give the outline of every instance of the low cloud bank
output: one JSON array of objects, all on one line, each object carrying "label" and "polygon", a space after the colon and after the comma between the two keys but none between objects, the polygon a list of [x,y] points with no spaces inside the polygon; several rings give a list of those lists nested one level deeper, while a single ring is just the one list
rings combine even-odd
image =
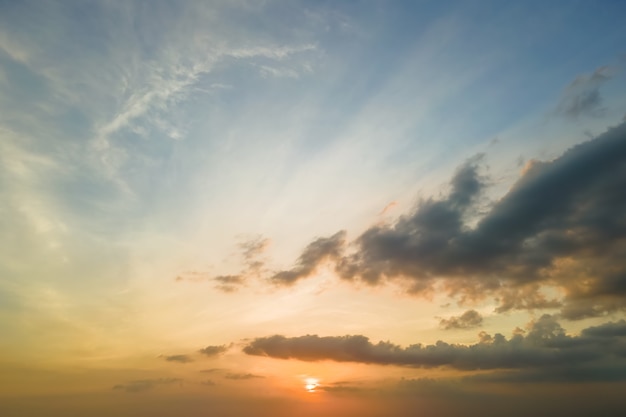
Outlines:
[{"label": "low cloud bank", "polygon": [[388,342],[373,343],[364,335],[328,336],[308,335],[296,337],[287,337],[279,335],[254,339],[242,350],[249,355],[266,356],[279,359],[295,359],[305,361],[331,360],[341,362],[356,362],[370,364],[407,366],[425,368],[446,367],[463,370],[498,369],[551,369],[573,365],[592,364],[610,360],[626,366],[626,321],[623,320],[585,329],[579,336],[568,336],[553,316],[545,315],[530,325],[527,335],[515,334],[509,339],[499,333],[492,336],[481,331],[479,343],[471,345],[451,344],[441,341],[431,345],[416,344],[404,347]]}]

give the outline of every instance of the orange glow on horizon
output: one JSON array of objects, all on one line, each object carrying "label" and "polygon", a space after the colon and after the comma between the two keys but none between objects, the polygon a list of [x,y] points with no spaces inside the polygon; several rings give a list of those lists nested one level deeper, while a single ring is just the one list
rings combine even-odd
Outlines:
[{"label": "orange glow on horizon", "polygon": [[317,388],[319,384],[319,380],[315,378],[307,378],[305,381],[305,389],[309,392],[311,393],[316,392],[316,388]]}]

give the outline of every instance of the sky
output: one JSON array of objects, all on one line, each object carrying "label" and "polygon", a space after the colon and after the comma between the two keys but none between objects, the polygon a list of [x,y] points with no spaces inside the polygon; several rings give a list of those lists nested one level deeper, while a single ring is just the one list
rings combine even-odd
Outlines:
[{"label": "sky", "polygon": [[333,1],[207,0],[0,1],[0,415],[5,417],[54,416],[362,416],[622,416],[626,411],[626,141],[626,3],[619,1]]}]

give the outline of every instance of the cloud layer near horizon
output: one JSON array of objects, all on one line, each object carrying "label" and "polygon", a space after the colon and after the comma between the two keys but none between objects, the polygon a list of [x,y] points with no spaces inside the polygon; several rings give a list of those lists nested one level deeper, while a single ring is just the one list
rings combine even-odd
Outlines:
[{"label": "cloud layer near horizon", "polygon": [[[351,244],[346,243],[346,233],[341,231],[328,238],[317,238],[305,248],[293,269],[277,272],[270,280],[276,284],[290,285],[313,274],[320,264],[331,261],[341,279],[358,280],[374,285],[393,280],[408,286],[408,292],[418,295],[440,289],[462,302],[493,296],[499,301],[498,312],[521,309],[561,308],[561,315],[569,320],[601,316],[626,308],[626,151],[626,122],[592,140],[572,147],[561,156],[549,162],[530,161],[519,179],[503,197],[492,204],[484,215],[479,215],[479,205],[488,181],[481,173],[481,157],[472,158],[458,169],[449,184],[450,190],[447,197],[423,199],[413,211],[400,217],[392,224],[375,225],[364,232]],[[564,296],[559,299],[545,296],[544,288],[552,288]]]},{"label": "cloud layer near horizon", "polygon": [[568,336],[553,316],[545,315],[532,323],[526,336],[517,332],[509,339],[498,333],[493,336],[480,332],[480,342],[472,345],[451,344],[439,341],[433,345],[414,344],[404,348],[390,342],[373,343],[365,336],[357,335],[322,337],[315,335],[288,337],[277,335],[254,339],[242,349],[248,355],[266,356],[281,359],[296,359],[306,361],[332,360],[339,362],[357,362],[371,364],[406,366],[424,368],[447,367],[459,370],[489,370],[532,369],[538,372],[552,373],[558,369],[575,370],[579,367],[606,367],[607,360],[615,366],[626,369],[626,321],[612,322],[584,329],[579,336]]}]

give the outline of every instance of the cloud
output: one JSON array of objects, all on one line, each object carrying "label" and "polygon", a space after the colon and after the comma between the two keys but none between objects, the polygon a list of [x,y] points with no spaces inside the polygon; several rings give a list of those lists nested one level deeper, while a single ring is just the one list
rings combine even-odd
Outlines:
[{"label": "cloud", "polygon": [[[329,238],[317,238],[303,251],[295,268],[275,274],[271,280],[288,286],[312,274],[321,261],[333,261],[339,276],[347,280],[359,280],[374,285],[394,280],[407,286],[409,292],[418,295],[441,290],[463,302],[493,296],[499,301],[498,312],[520,309],[561,309],[561,314],[568,319],[602,316],[626,308],[626,192],[626,122],[591,140],[573,147],[552,161],[531,161],[507,193],[486,210],[479,210],[487,180],[481,173],[481,156],[470,159],[460,167],[450,181],[448,195],[422,200],[415,209],[390,224],[377,224],[364,231],[350,246],[346,244],[344,231]],[[545,287],[553,288],[562,298],[548,297]]]},{"label": "cloud", "polygon": [[397,201],[392,201],[383,208],[378,214],[379,216],[383,216],[387,214],[399,205]]},{"label": "cloud", "polygon": [[210,386],[214,386],[217,384],[212,380],[208,379],[200,382],[201,385]]},{"label": "cloud", "polygon": [[239,273],[213,276],[207,272],[190,270],[191,271],[184,271],[175,278],[176,281],[205,282],[207,281],[216,283],[215,288],[221,291],[229,293],[234,292],[245,286],[250,277],[259,277],[264,271],[266,260],[262,257],[269,246],[270,240],[259,235],[247,240],[242,241],[237,245],[240,252],[239,255],[243,263],[244,267]]},{"label": "cloud", "polygon": [[450,183],[451,190],[447,198],[442,200],[428,199],[421,202],[412,214],[401,216],[394,226],[377,225],[365,231],[357,240],[358,252],[350,256],[342,258],[336,267],[342,278],[351,279],[357,276],[371,284],[379,283],[384,276],[411,276],[416,278],[417,287],[422,288],[432,279],[434,271],[428,271],[423,267],[429,265],[429,269],[442,269],[446,260],[442,257],[450,241],[464,230],[463,220],[466,212],[484,187],[482,180],[478,172],[478,163],[481,158],[472,158],[459,168]]},{"label": "cloud", "polygon": [[[64,150],[61,159],[65,168],[81,172],[81,187],[92,189],[102,181],[119,193],[118,201],[92,193],[92,198],[99,198],[107,208],[123,203],[133,205],[148,201],[144,180],[158,172],[161,176],[171,142],[194,138],[190,115],[198,104],[198,93],[205,90],[237,96],[236,77],[223,73],[224,68],[241,69],[266,67],[287,74],[290,69],[299,76],[309,71],[321,52],[309,35],[285,36],[286,26],[267,28],[260,33],[257,26],[226,23],[244,18],[251,12],[243,4],[190,2],[172,12],[167,1],[146,9],[138,2],[98,2],[94,8],[93,21],[72,18],[75,13],[82,13],[77,5],[32,7],[22,3],[11,11],[13,18],[4,16],[0,30],[0,47],[4,57],[0,71],[0,87],[3,91],[3,125],[16,127],[41,152],[57,147]],[[135,136],[154,139],[139,146]],[[17,76],[6,77],[7,68]],[[75,42],[77,33],[84,42]]]},{"label": "cloud", "polygon": [[481,314],[474,310],[468,310],[459,316],[447,318],[442,318],[439,323],[440,327],[445,330],[454,329],[466,329],[480,326],[483,322],[483,318]]},{"label": "cloud", "polygon": [[295,267],[289,270],[285,270],[278,272],[271,277],[272,282],[279,285],[291,285],[303,278],[310,276],[323,261],[330,260],[337,261],[341,256],[345,244],[346,232],[340,231],[329,237],[324,237],[318,238],[309,244],[304,250],[298,259]]},{"label": "cloud", "polygon": [[595,337],[600,338],[615,337],[619,337],[626,336],[626,321],[623,319],[617,322],[611,322],[600,325],[587,328],[582,331],[582,335],[586,337]]},{"label": "cloud", "polygon": [[277,335],[255,339],[242,349],[248,355],[266,356],[281,359],[296,359],[306,361],[331,360],[341,362],[356,362],[370,364],[406,366],[423,368],[446,367],[462,370],[513,369],[540,369],[567,368],[574,364],[580,365],[601,363],[607,360],[626,365],[626,336],[622,332],[626,331],[626,321],[607,324],[608,332],[591,328],[577,336],[568,336],[553,316],[544,315],[532,323],[526,335],[514,334],[509,340],[499,333],[492,336],[481,331],[479,343],[471,345],[451,344],[439,341],[433,345],[414,344],[404,348],[389,342],[372,343],[367,337],[360,335],[322,337],[315,335],[288,337]]},{"label": "cloud", "polygon": [[606,66],[597,68],[591,75],[584,74],[578,77],[567,86],[557,110],[558,114],[574,118],[587,115],[594,116],[601,115],[605,110],[601,107],[602,101],[600,91],[600,87],[613,77],[613,68]]},{"label": "cloud", "polygon": [[357,382],[347,381],[340,381],[328,384],[318,385],[315,389],[319,391],[323,391],[335,394],[357,394],[370,391],[373,389],[363,386]]},{"label": "cloud", "polygon": [[199,372],[204,373],[217,373],[223,371],[223,369],[219,368],[211,368],[209,369],[204,369],[199,371]]},{"label": "cloud", "polygon": [[207,272],[191,270],[187,270],[189,271],[184,271],[179,274],[175,279],[175,281],[182,281],[199,282],[208,280],[210,277]]},{"label": "cloud", "polygon": [[247,283],[249,278],[254,277],[258,278],[264,271],[265,261],[263,255],[269,246],[270,240],[261,236],[254,236],[256,237],[240,242],[237,246],[239,250],[239,255],[245,267],[237,274],[220,275],[212,276],[209,272],[191,270],[182,272],[176,276],[175,281],[202,282],[212,282],[216,283],[215,288],[221,291],[229,293],[237,291]]},{"label": "cloud", "polygon": [[290,55],[299,54],[310,51],[315,51],[318,47],[314,44],[303,44],[305,45],[289,46],[260,46],[248,48],[241,48],[235,49],[225,52],[226,55],[241,59],[246,58],[261,57],[282,60],[290,56]]},{"label": "cloud", "polygon": [[225,292],[234,292],[245,286],[249,277],[258,277],[263,272],[266,260],[262,257],[269,246],[270,240],[259,235],[253,238],[240,242],[238,246],[244,267],[238,274],[228,275],[222,275],[210,278],[219,284],[215,288]]},{"label": "cloud", "polygon": [[[131,95],[127,97],[119,111],[97,129],[97,135],[100,140],[105,139],[119,131],[134,126],[138,120],[144,119],[174,139],[181,139],[179,131],[176,127],[166,122],[163,116],[169,110],[188,98],[198,80],[212,72],[215,64],[230,57],[251,60],[257,58],[282,61],[293,55],[316,50],[316,46],[311,44],[290,46],[284,45],[267,44],[253,47],[233,48],[217,47],[207,48],[203,54],[194,54],[195,62],[186,67],[182,67],[178,55],[171,50],[166,51],[171,55],[164,54],[162,64],[154,68],[147,66],[151,70],[146,78],[148,82],[144,81]],[[262,75],[287,76],[298,77],[298,73],[292,69],[277,69],[266,65],[260,66]]]},{"label": "cloud", "polygon": [[159,379],[154,379],[136,380],[128,382],[124,384],[118,384],[113,387],[114,390],[122,390],[128,392],[135,393],[147,391],[152,389],[160,385],[170,385],[178,382],[182,382],[182,379],[176,378],[157,378]]},{"label": "cloud", "polygon": [[164,359],[167,361],[173,362],[186,363],[193,362],[193,359],[187,355],[181,354],[180,355],[176,355],[164,356]]},{"label": "cloud", "polygon": [[240,286],[244,284],[245,278],[241,275],[222,275],[216,276],[211,278],[211,280],[217,282],[216,288],[224,292],[232,292],[236,291]]},{"label": "cloud", "polygon": [[228,350],[228,346],[224,345],[211,345],[213,346],[208,346],[200,350],[199,352],[207,356],[211,357],[220,355],[224,353]]},{"label": "cloud", "polygon": [[260,256],[266,251],[270,244],[270,240],[262,236],[256,236],[256,237],[240,242],[238,245],[241,251],[242,256],[247,265],[251,268],[255,266],[258,261],[259,256]]},{"label": "cloud", "polygon": [[252,374],[250,373],[227,373],[224,377],[224,378],[234,380],[245,380],[261,378],[265,378],[264,376]]},{"label": "cloud", "polygon": [[486,383],[495,383],[499,384],[506,383],[514,384],[525,383],[543,383],[604,382],[615,382],[626,381],[626,364],[621,364],[617,365],[613,363],[602,364],[582,365],[573,363],[567,366],[563,365],[550,368],[548,373],[545,369],[538,369],[522,370],[513,372],[509,371],[499,371],[468,376],[462,379],[463,381],[473,383],[481,382]]},{"label": "cloud", "polygon": [[264,65],[259,65],[260,71],[263,77],[291,78],[297,79],[299,77],[299,73],[295,70],[291,68],[281,67],[280,68]]},{"label": "cloud", "polygon": [[226,369],[220,368],[212,368],[210,369],[206,369],[198,371],[202,373],[207,373],[219,375],[225,379],[234,380],[247,380],[252,379],[265,378],[264,376],[250,373],[244,373],[230,372]]}]

